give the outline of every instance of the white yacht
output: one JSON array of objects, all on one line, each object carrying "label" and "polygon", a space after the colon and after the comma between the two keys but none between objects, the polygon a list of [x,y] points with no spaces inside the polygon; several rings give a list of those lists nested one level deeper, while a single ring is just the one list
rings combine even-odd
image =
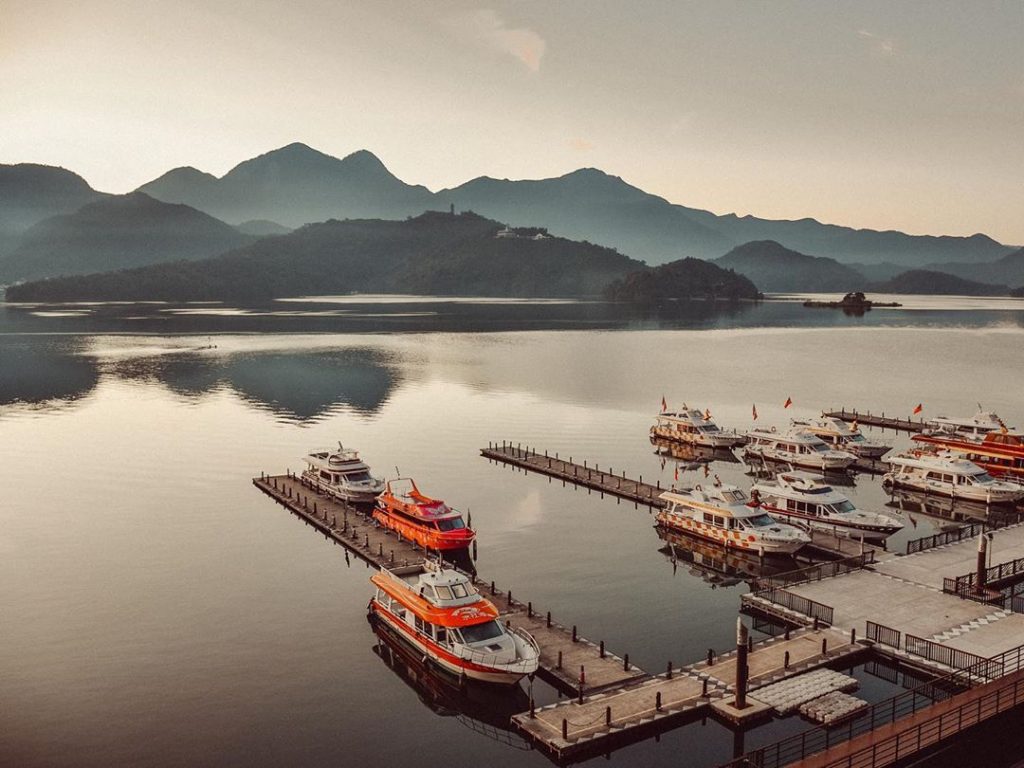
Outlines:
[{"label": "white yacht", "polygon": [[1008,429],[996,413],[983,411],[979,406],[979,411],[971,418],[939,416],[926,423],[934,431],[942,433],[953,433],[962,437],[981,441],[986,434]]},{"label": "white yacht", "polygon": [[922,451],[911,451],[885,460],[891,465],[891,470],[883,476],[883,486],[887,488],[906,488],[936,495],[988,504],[1011,504],[1024,499],[1024,485],[995,480],[986,470],[971,462],[947,453],[934,453]]},{"label": "white yacht", "polygon": [[702,411],[695,408],[688,408],[685,404],[681,411],[667,411],[657,415],[655,424],[650,431],[652,436],[710,448],[721,448],[728,449],[741,445],[745,442],[744,437],[734,430],[724,430],[715,423],[708,410]]},{"label": "white yacht", "polygon": [[751,492],[752,499],[775,518],[800,525],[843,533],[873,541],[882,541],[904,527],[903,521],[893,515],[863,511],[857,508],[850,499],[841,492],[810,473],[799,471],[779,473],[774,483],[756,483]]},{"label": "white yacht", "polygon": [[809,542],[810,538],[805,532],[794,526],[778,522],[754,504],[740,488],[717,482],[705,489],[698,485],[691,489],[667,491],[660,496],[667,506],[655,518],[660,525],[713,541],[721,545],[758,554],[792,554]]},{"label": "white yacht", "polygon": [[859,457],[869,459],[878,459],[890,450],[892,446],[867,438],[855,423],[850,424],[836,417],[821,416],[823,417],[801,420],[795,419],[790,422],[794,427],[798,427],[810,432],[835,449],[852,453]]},{"label": "white yacht", "polygon": [[339,442],[338,450],[327,450],[309,453],[305,458],[308,468],[302,472],[303,479],[314,485],[317,491],[339,500],[354,503],[373,503],[385,488],[383,481],[373,477],[367,464],[361,460],[356,450],[346,448]]},{"label": "white yacht", "polygon": [[777,432],[773,429],[757,429],[747,433],[748,442],[743,452],[748,458],[752,456],[767,461],[781,462],[796,467],[803,467],[821,471],[835,471],[844,470],[852,465],[858,458],[850,452],[833,450],[822,440],[805,429],[795,427],[783,432]]}]

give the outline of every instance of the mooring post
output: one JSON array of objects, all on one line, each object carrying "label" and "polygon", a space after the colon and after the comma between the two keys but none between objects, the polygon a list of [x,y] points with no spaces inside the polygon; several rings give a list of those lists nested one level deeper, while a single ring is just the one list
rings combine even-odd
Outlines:
[{"label": "mooring post", "polygon": [[856,644],[856,628],[851,628],[850,635],[850,644],[852,645]]},{"label": "mooring post", "polygon": [[822,655],[826,655],[827,653],[828,641],[828,637],[823,637],[821,644],[821,651]]},{"label": "mooring post", "polygon": [[546,625],[549,629],[552,625],[552,618],[551,613],[549,610],[546,615]]},{"label": "mooring post", "polygon": [[784,669],[788,669],[790,665],[790,651],[786,650],[784,654]]},{"label": "mooring post", "polygon": [[568,735],[568,728],[567,719],[563,717],[562,722],[562,737],[563,741],[567,741]]},{"label": "mooring post", "polygon": [[748,645],[750,638],[748,628],[738,616],[736,629],[737,649],[735,696],[734,705],[736,709],[743,709],[747,707],[746,695],[749,675],[748,662]]},{"label": "mooring post", "polygon": [[572,641],[573,643],[577,642],[577,626],[573,624],[572,629]]},{"label": "mooring post", "polygon": [[982,593],[986,590],[987,572],[986,564],[987,562],[987,538],[984,532],[980,532],[978,539],[977,560],[977,575],[976,580],[978,593]]},{"label": "mooring post", "polygon": [[624,659],[623,668],[626,672],[630,671],[629,653],[624,653]]},{"label": "mooring post", "polygon": [[712,648],[708,648],[707,653],[706,659],[708,667],[714,665],[714,651]]},{"label": "mooring post", "polygon": [[561,670],[562,666],[563,656],[563,652],[559,649],[558,654],[556,668]]},{"label": "mooring post", "polygon": [[611,727],[612,720],[611,711],[611,707],[606,705],[605,714],[605,723],[606,727]]},{"label": "mooring post", "polygon": [[533,614],[532,603],[532,601],[528,601],[527,606],[527,614],[529,618],[532,618]]},{"label": "mooring post", "polygon": [[673,665],[671,660],[667,661],[666,680],[671,680],[673,677]]},{"label": "mooring post", "polygon": [[704,678],[702,682],[702,691],[701,698],[707,698],[709,694],[708,693],[708,679]]}]

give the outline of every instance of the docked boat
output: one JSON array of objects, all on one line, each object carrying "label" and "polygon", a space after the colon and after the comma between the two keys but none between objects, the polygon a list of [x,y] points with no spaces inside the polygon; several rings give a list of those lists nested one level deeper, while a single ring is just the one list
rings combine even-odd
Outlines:
[{"label": "docked boat", "polygon": [[953,433],[966,438],[981,439],[987,434],[1007,429],[1005,424],[996,413],[980,409],[972,418],[939,416],[926,422],[932,431],[948,433]]},{"label": "docked boat", "polygon": [[858,458],[850,452],[833,450],[822,440],[803,428],[793,427],[785,432],[763,429],[756,429],[746,434],[748,440],[743,453],[747,458],[754,457],[767,461],[781,462],[796,467],[802,467],[822,471],[839,471],[848,469]]},{"label": "docked boat", "polygon": [[778,522],[752,502],[742,490],[735,486],[717,483],[705,489],[698,485],[688,490],[664,492],[660,497],[667,506],[657,514],[657,522],[663,526],[715,542],[726,547],[760,554],[792,554],[811,541],[807,534],[794,526]]},{"label": "docked boat", "polygon": [[828,530],[872,541],[882,541],[904,527],[904,522],[893,515],[859,510],[846,495],[812,474],[799,471],[781,472],[773,483],[756,483],[751,492],[752,499],[760,503],[761,508],[777,519],[803,526]]},{"label": "docked boat", "polygon": [[427,561],[418,565],[381,570],[370,579],[377,589],[369,605],[370,614],[381,621],[434,664],[453,674],[486,682],[512,684],[537,670],[540,657],[539,646],[530,634],[518,628],[508,628],[498,620],[499,612],[495,605],[481,596],[467,576],[459,571]]},{"label": "docked boat", "polygon": [[937,453],[925,451],[911,451],[885,460],[892,468],[883,477],[883,486],[887,488],[906,488],[940,496],[987,504],[1012,504],[1024,499],[1024,485],[996,480],[983,468],[974,463],[947,453]]},{"label": "docked boat", "polygon": [[460,550],[469,546],[475,537],[475,532],[467,526],[459,511],[448,506],[444,501],[431,498],[421,493],[412,478],[398,478],[387,482],[384,490],[378,497],[372,517],[384,527],[397,532],[403,537],[429,550],[437,551]]},{"label": "docked boat", "polygon": [[1001,429],[999,431],[989,432],[979,439],[975,437],[968,437],[958,433],[939,430],[925,432],[914,436],[914,441],[944,449],[981,466],[993,475],[1024,479],[1024,432]]},{"label": "docked boat", "polygon": [[383,481],[373,477],[367,464],[361,460],[356,450],[346,448],[339,442],[338,449],[313,452],[304,457],[308,468],[302,472],[302,478],[313,485],[318,492],[344,502],[372,504],[384,489]]},{"label": "docked boat", "polygon": [[728,449],[742,445],[745,441],[742,435],[735,431],[722,429],[714,422],[709,411],[690,408],[685,406],[681,411],[666,411],[657,415],[655,424],[650,431],[652,436],[713,449]]},{"label": "docked boat", "polygon": [[855,423],[850,424],[836,417],[822,416],[822,417],[803,420],[794,419],[791,423],[794,427],[801,428],[813,434],[836,450],[852,453],[860,458],[871,459],[878,459],[890,450],[892,446],[867,438]]}]

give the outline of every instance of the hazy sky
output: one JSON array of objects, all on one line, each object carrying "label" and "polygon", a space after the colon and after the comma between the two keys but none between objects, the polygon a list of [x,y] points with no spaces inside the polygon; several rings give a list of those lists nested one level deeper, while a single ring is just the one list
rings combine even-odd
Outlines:
[{"label": "hazy sky", "polygon": [[362,147],[377,153],[399,177],[437,190],[480,175],[535,179],[593,165],[674,202],[712,210],[777,218],[811,217],[855,226],[950,234],[986,232],[1006,242],[1024,243],[1024,2],[678,2],[393,2],[126,0],[0,0],[0,162],[35,162],[68,166],[105,191],[125,192],[175,166],[190,165],[221,175],[243,159],[297,140],[339,157]]}]

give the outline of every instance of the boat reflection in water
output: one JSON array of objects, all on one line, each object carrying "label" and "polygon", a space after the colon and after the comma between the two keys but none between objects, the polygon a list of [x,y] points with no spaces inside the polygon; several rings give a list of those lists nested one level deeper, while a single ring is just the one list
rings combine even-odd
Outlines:
[{"label": "boat reflection in water", "polygon": [[724,587],[733,587],[760,577],[770,576],[794,570],[800,567],[794,558],[786,556],[775,556],[763,559],[751,552],[732,549],[727,550],[723,547],[662,526],[657,526],[656,530],[664,545],[659,550],[672,564],[675,569],[680,563],[693,575],[702,579],[713,588]]},{"label": "boat reflection in water", "polygon": [[1024,521],[1024,513],[1019,508],[989,507],[981,503],[949,498],[905,489],[895,489],[886,506],[908,515],[910,524],[914,525],[913,515],[922,516],[945,522],[963,524],[978,522],[988,522],[995,526],[1001,526]]},{"label": "boat reflection in water", "polygon": [[687,469],[692,469],[704,464],[709,464],[716,461],[738,464],[739,460],[731,449],[725,448],[713,448],[674,441],[653,435],[649,439],[655,447],[655,453],[660,456],[688,464]]},{"label": "boat reflection in water", "polygon": [[407,685],[414,690],[423,704],[436,714],[443,717],[452,717],[471,730],[507,745],[526,750],[532,747],[511,728],[511,716],[529,710],[529,697],[520,685],[500,686],[480,684],[470,679],[461,684],[457,677],[445,673],[424,663],[422,655],[418,654],[399,638],[386,625],[370,616],[368,620],[377,639],[372,651]]}]

